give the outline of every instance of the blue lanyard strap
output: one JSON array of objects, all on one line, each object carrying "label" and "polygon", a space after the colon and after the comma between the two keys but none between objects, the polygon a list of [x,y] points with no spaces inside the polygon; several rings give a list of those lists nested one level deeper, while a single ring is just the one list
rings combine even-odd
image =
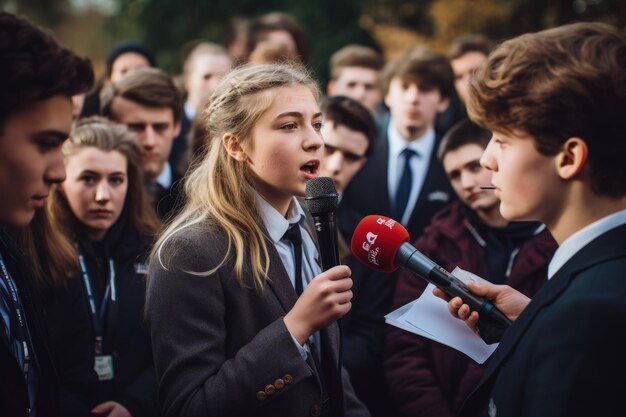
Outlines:
[{"label": "blue lanyard strap", "polygon": [[[28,373],[31,360],[31,356],[29,347],[30,343],[27,325],[23,307],[15,283],[7,270],[6,265],[0,253],[0,276],[1,276],[7,291],[3,291],[6,296],[9,303],[10,315],[14,316],[11,321],[11,326],[12,332],[20,347],[22,356],[21,360],[21,364],[26,383],[28,384]],[[19,357],[17,362],[20,362]]]},{"label": "blue lanyard strap", "polygon": [[103,332],[104,324],[108,301],[116,302],[115,265],[113,259],[109,259],[109,280],[107,284],[99,310],[97,309],[95,301],[95,294],[93,290],[93,286],[85,262],[84,257],[78,245],[75,244],[79,260],[82,275],[86,290],[91,313],[95,336],[95,351],[96,355],[102,354]]}]

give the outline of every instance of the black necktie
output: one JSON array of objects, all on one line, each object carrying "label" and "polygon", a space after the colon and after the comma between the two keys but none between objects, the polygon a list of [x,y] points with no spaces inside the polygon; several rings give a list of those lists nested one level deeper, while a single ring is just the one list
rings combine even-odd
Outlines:
[{"label": "black necktie", "polygon": [[412,171],[410,162],[413,157],[418,155],[417,152],[409,148],[405,148],[401,153],[404,157],[404,167],[398,186],[395,199],[395,203],[397,219],[396,220],[400,222],[406,209],[411,191],[413,179]]},{"label": "black necktie", "polygon": [[302,277],[302,238],[299,226],[298,224],[294,224],[289,227],[289,229],[285,232],[284,237],[292,243],[294,251],[295,271],[295,289],[298,296],[300,296],[303,290]]}]

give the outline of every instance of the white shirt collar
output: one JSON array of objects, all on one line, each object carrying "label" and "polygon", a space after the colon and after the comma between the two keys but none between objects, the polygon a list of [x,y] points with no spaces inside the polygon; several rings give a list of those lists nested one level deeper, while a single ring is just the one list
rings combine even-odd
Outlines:
[{"label": "white shirt collar", "polygon": [[156,180],[156,184],[157,183],[163,187],[164,189],[168,189],[171,185],[173,181],[172,172],[171,166],[170,166],[169,162],[166,162],[163,168],[163,169],[159,175]]},{"label": "white shirt collar", "polygon": [[287,214],[287,218],[284,217],[259,194],[255,190],[255,195],[258,208],[266,228],[272,241],[276,243],[280,241],[284,234],[291,225],[297,223],[301,223],[305,217],[305,214],[297,199],[293,197]]},{"label": "white shirt collar", "polygon": [[620,226],[626,223],[626,209],[609,215],[590,224],[568,237],[559,247],[555,253],[548,267],[548,279],[552,278],[564,264],[568,261],[579,251],[593,240],[610,230]]},{"label": "white shirt collar", "polygon": [[184,107],[184,112],[188,120],[192,120],[195,118],[197,111],[197,109],[188,102],[185,102]]},{"label": "white shirt collar", "polygon": [[388,127],[389,151],[389,158],[396,160],[402,151],[407,147],[417,152],[422,160],[429,158],[435,145],[435,133],[434,128],[430,128],[421,136],[410,142],[405,139],[395,127],[393,120],[391,118]]}]

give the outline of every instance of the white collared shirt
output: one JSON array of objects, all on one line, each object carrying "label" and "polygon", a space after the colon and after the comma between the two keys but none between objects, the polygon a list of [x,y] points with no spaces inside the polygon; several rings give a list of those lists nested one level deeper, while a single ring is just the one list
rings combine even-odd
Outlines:
[{"label": "white collared shirt", "polygon": [[432,127],[422,136],[410,142],[403,138],[394,125],[393,119],[391,119],[388,126],[388,142],[389,146],[388,165],[388,183],[389,197],[392,207],[394,207],[397,188],[404,169],[404,156],[400,157],[401,152],[407,147],[415,151],[419,156],[410,159],[413,178],[411,190],[407,204],[407,207],[401,219],[395,219],[405,226],[408,222],[419,196],[428,172],[430,160],[435,144],[435,132]]},{"label": "white collared shirt", "polygon": [[197,113],[197,109],[188,102],[185,102],[183,109],[184,113],[188,120],[193,121]]},{"label": "white collared shirt", "polygon": [[[298,224],[301,232],[303,253],[302,262],[302,272],[303,288],[305,288],[312,279],[322,272],[321,265],[315,260],[319,258],[318,250],[314,242],[308,232],[304,229],[304,225],[306,218],[304,211],[297,199],[293,196],[287,215],[286,219],[259,194],[255,192],[255,195],[258,208],[266,229],[271,239],[274,244],[292,283],[295,289],[295,262],[291,243],[287,239],[283,237],[285,233],[292,224]],[[292,334],[292,338],[298,348],[303,359],[306,360],[308,356],[307,348],[300,345]],[[319,346],[320,342],[320,336],[318,331],[309,337],[309,342]]]},{"label": "white collared shirt", "polygon": [[611,214],[592,223],[579,230],[566,239],[559,247],[555,253],[548,267],[548,279],[551,279],[558,271],[568,261],[585,246],[598,237],[606,232],[622,225],[626,224],[626,209]]},{"label": "white collared shirt", "polygon": [[166,162],[163,168],[163,169],[159,175],[156,180],[156,183],[163,187],[165,190],[169,189],[172,184],[173,181],[172,170],[170,165],[169,162]]}]

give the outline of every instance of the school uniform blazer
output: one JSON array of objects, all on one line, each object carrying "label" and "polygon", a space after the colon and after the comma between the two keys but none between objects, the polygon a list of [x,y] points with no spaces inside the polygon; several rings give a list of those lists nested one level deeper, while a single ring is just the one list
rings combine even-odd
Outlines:
[{"label": "school uniform blazer", "polygon": [[626,356],[621,342],[626,324],[626,226],[621,226],[607,232],[588,244],[566,263],[538,292],[519,318],[505,334],[503,340],[490,361],[480,383],[465,403],[460,416],[530,416],[534,417],[585,416],[615,416],[624,414],[624,394],[626,390]]},{"label": "school uniform blazer", "polygon": [[[156,259],[151,263],[147,291],[147,318],[151,334],[163,416],[179,417],[188,416],[316,416],[321,412],[321,387],[316,369],[303,359],[283,321],[283,317],[293,306],[298,298],[272,242],[268,241],[270,263],[269,280],[261,295],[254,287],[250,271],[249,255],[245,255],[244,277],[246,288],[242,288],[234,277],[234,261],[232,251],[224,265],[209,277],[193,273],[207,271],[219,265],[227,251],[227,237],[217,226],[197,225],[178,232],[165,246],[163,257],[166,268]],[[334,416],[368,416],[367,411],[354,395],[345,372],[339,366],[339,330],[336,323],[321,331],[324,370],[328,377]]]}]

